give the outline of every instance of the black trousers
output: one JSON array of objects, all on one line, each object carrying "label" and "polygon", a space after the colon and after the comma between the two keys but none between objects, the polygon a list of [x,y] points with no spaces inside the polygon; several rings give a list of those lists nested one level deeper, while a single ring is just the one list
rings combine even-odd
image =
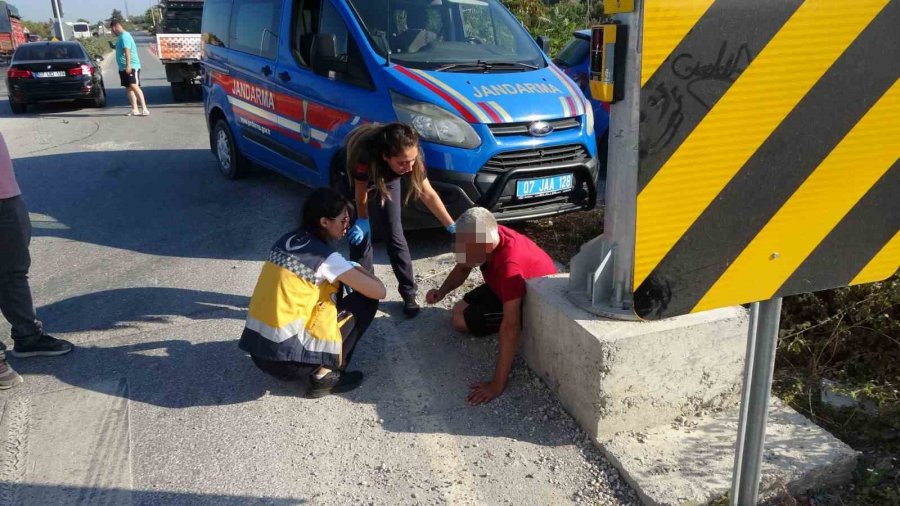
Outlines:
[{"label": "black trousers", "polygon": [[[382,204],[376,192],[370,190],[368,205],[370,221],[376,222],[380,230],[385,231],[385,240],[388,254],[394,274],[398,282],[398,291],[404,299],[414,297],[417,292],[410,251],[403,231],[401,210],[402,204],[401,177],[386,182],[387,191],[391,198]],[[374,273],[373,258],[373,241],[370,233],[358,246],[350,245],[350,259],[358,263],[366,269]]]},{"label": "black trousers", "polygon": [[[350,313],[351,317],[341,328],[343,361],[342,370],[348,367],[357,344],[374,319],[379,304],[377,300],[368,298],[358,292],[354,292],[342,298],[337,304],[339,319],[343,319],[341,313]],[[252,358],[256,366],[264,372],[280,380],[299,380],[304,379],[319,368],[320,364],[307,364],[298,362],[274,361],[253,357]]]},{"label": "black trousers", "polygon": [[[0,311],[11,326],[11,337],[15,340],[25,340],[42,335],[42,325],[36,316],[28,276],[31,260],[28,248],[30,243],[32,229],[25,203],[21,195],[6,199],[0,199]],[[0,359],[6,347],[0,340]]]}]

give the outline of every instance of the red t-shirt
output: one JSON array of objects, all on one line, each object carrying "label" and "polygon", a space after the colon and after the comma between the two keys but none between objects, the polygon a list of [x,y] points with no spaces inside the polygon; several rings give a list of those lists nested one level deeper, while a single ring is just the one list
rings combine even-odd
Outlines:
[{"label": "red t-shirt", "polygon": [[490,260],[481,266],[481,270],[486,283],[503,303],[523,297],[525,293],[525,280],[557,273],[555,265],[549,255],[527,237],[513,230],[501,225],[498,229],[500,241]]}]

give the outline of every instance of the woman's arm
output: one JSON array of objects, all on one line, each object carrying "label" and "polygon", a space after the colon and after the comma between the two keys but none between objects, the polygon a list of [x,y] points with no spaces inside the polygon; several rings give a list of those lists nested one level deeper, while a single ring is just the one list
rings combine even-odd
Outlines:
[{"label": "woman's arm", "polygon": [[423,186],[420,199],[444,227],[448,227],[454,223],[454,221],[448,212],[440,197],[432,186],[428,178],[423,179]]},{"label": "woman's arm", "polygon": [[368,181],[362,181],[354,179],[354,193],[358,218],[363,219],[368,219],[368,209],[367,205],[368,195]]},{"label": "woman's arm", "polygon": [[382,282],[372,274],[361,267],[355,267],[337,277],[336,280],[350,287],[355,291],[360,293],[371,299],[380,300],[386,298],[386,289]]}]

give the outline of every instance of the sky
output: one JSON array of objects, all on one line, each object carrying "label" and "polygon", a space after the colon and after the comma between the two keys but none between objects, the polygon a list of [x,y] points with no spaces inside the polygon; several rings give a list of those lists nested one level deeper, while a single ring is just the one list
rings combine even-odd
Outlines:
[{"label": "sky", "polygon": [[[79,18],[84,18],[93,23],[109,18],[113,9],[118,9],[125,15],[127,2],[129,14],[134,15],[143,14],[151,5],[151,0],[61,0],[65,21],[74,21]],[[18,8],[21,15],[24,19],[34,21],[45,21],[52,17],[51,0],[4,0]]]}]

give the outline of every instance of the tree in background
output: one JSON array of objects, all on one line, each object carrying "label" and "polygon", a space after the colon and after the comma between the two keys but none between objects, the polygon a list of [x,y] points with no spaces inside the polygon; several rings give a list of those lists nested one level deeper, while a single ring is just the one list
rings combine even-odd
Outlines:
[{"label": "tree in background", "polygon": [[76,21],[79,22],[86,23],[90,25],[90,21],[86,19],[82,18],[80,18]]},{"label": "tree in background", "polygon": [[535,37],[542,35],[549,36],[551,43],[551,56],[555,55],[572,37],[574,31],[589,27],[603,18],[603,0],[577,0],[569,2],[560,2],[550,5],[541,0],[501,0],[504,5],[518,18],[529,32]]},{"label": "tree in background", "polygon": [[125,19],[120,10],[114,8],[108,22],[112,23],[114,21],[119,21],[124,23]]},{"label": "tree in background", "polygon": [[51,26],[49,22],[41,22],[29,21],[25,20],[27,21],[23,21],[23,25],[27,29],[29,33],[39,35],[43,39],[48,39],[51,33]]}]

